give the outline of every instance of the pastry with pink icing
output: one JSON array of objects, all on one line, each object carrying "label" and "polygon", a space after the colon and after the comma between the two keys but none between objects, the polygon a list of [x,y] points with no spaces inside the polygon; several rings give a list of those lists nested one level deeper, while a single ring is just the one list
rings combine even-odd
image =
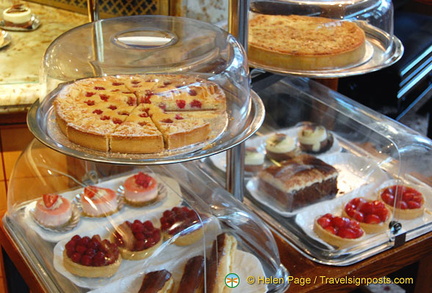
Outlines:
[{"label": "pastry with pink icing", "polygon": [[142,172],[138,172],[138,173],[126,179],[124,186],[124,198],[127,203],[133,205],[138,206],[142,206],[153,202],[157,199],[158,193],[158,183],[156,179],[148,174]]},{"label": "pastry with pink icing", "polygon": [[59,195],[55,194],[44,194],[41,199],[38,200],[35,207],[33,215],[35,220],[41,225],[50,228],[60,227],[68,223],[72,216],[72,206],[69,200]]},{"label": "pastry with pink icing", "polygon": [[104,217],[112,214],[118,211],[118,202],[117,193],[112,189],[95,186],[88,186],[84,188],[84,191],[81,195],[81,203],[82,211],[85,216],[94,217]]}]

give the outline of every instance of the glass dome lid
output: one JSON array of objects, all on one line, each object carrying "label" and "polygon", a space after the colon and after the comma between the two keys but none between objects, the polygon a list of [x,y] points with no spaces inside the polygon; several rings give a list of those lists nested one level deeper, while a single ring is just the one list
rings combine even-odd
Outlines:
[{"label": "glass dome lid", "polygon": [[[90,160],[126,164],[161,164],[196,159],[225,150],[242,142],[255,132],[262,123],[264,111],[260,98],[250,90],[250,77],[244,49],[232,35],[214,25],[187,18],[148,15],[112,18],[86,24],[66,32],[54,41],[46,51],[41,72],[42,83],[45,88],[44,98],[34,104],[28,115],[28,125],[33,134],[41,141],[52,148],[69,155]],[[146,150],[131,150],[134,139],[136,146],[151,145],[147,141],[140,143],[136,138],[136,133],[126,137],[125,133],[131,130],[124,125],[132,124],[138,128],[137,123],[141,126],[150,123],[149,131],[154,132],[156,128],[161,133],[154,149]],[[120,136],[113,130],[104,133],[96,148],[86,144],[90,126],[100,129],[107,126],[95,127],[102,121],[87,123],[82,120],[89,117],[94,113],[100,116],[100,120],[108,120],[116,125],[108,126],[121,132]],[[66,97],[73,89],[78,91],[73,99],[83,99],[73,105],[83,104],[80,109],[66,107],[62,117],[54,104],[62,97]],[[87,136],[79,141],[72,139],[71,131],[82,132],[83,128]],[[111,102],[110,98],[120,100],[122,110]],[[115,147],[116,143],[124,144],[124,149]],[[152,121],[141,119],[145,113]],[[58,117],[65,126],[59,125]],[[195,139],[201,135],[205,139]],[[85,102],[88,107],[83,109]],[[118,141],[113,141],[122,136]]]},{"label": "glass dome lid", "polygon": [[[399,39],[394,35],[393,26],[393,3],[388,0],[284,0],[259,1],[252,0],[250,5],[249,28],[249,42],[248,57],[252,66],[270,71],[320,78],[333,77],[341,77],[362,74],[378,70],[391,65],[398,61],[403,53],[403,46]],[[255,29],[254,22],[259,22],[261,27],[267,25],[261,21],[253,20],[258,16],[262,18],[264,14],[266,18],[277,16],[286,24],[270,25],[268,29],[273,30],[276,42],[272,49],[266,49],[262,39],[268,39],[260,32]],[[318,39],[316,47],[313,41],[318,34],[324,36],[322,40]],[[284,40],[285,36],[294,43],[292,51],[288,40]],[[344,29],[351,31],[344,37]],[[299,36],[305,36],[303,41]],[[312,17],[306,22],[307,17]],[[296,20],[290,20],[293,16]],[[330,41],[336,42],[330,45]],[[326,47],[329,51],[323,51]],[[280,43],[280,47],[276,44]]]}]

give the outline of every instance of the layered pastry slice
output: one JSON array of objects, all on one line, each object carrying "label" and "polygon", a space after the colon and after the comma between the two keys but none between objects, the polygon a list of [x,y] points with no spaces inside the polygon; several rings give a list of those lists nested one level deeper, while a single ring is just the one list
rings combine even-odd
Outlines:
[{"label": "layered pastry slice", "polygon": [[227,233],[223,233],[218,235],[216,239],[213,243],[210,256],[208,261],[206,275],[206,286],[207,292],[212,293],[222,293],[227,288],[225,284],[225,277],[231,272],[232,272],[235,255],[237,248],[237,241],[235,237]]},{"label": "layered pastry slice", "polygon": [[338,190],[337,184],[338,172],[334,167],[313,156],[305,154],[302,154],[291,159],[281,162],[279,166],[274,165],[266,168],[258,173],[258,189],[264,192],[264,196],[278,203],[282,208],[288,212],[317,202],[335,197]]}]

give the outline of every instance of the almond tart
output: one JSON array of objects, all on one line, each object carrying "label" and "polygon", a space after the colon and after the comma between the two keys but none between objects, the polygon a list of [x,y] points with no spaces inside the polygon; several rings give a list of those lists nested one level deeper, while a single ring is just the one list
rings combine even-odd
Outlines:
[{"label": "almond tart", "polygon": [[350,219],[345,217],[336,216],[329,213],[324,215],[317,218],[314,222],[313,230],[321,239],[330,244],[339,248],[346,248],[354,245],[360,242],[364,239],[365,235],[364,230],[360,226],[359,222]]},{"label": "almond tart", "polygon": [[360,226],[366,233],[371,234],[378,233],[383,231],[389,228],[389,224],[391,219],[391,212],[382,201],[378,200],[368,200],[362,197],[356,197],[348,202],[344,207],[343,212],[343,216],[348,218],[353,219],[359,222]]},{"label": "almond tart", "polygon": [[118,246],[123,259],[132,260],[139,260],[144,259],[152,255],[157,248],[161,245],[163,241],[161,233],[159,229],[154,227],[152,222],[147,220],[143,222],[139,220],[132,221],[134,222],[127,221],[118,226],[112,236],[113,241]]},{"label": "almond tart", "polygon": [[82,237],[78,235],[74,235],[66,244],[63,253],[63,264],[66,270],[73,274],[81,277],[94,278],[108,278],[115,274],[119,269],[122,259],[117,245],[106,239],[102,240],[99,235],[95,235],[90,238],[89,236]]},{"label": "almond tart", "polygon": [[400,184],[395,184],[386,187],[379,190],[379,197],[394,214],[395,218],[407,220],[414,219],[423,215],[424,209],[424,204],[425,200],[423,194],[418,190],[411,186]]},{"label": "almond tart", "polygon": [[198,241],[203,237],[205,225],[204,225],[199,214],[193,210],[185,206],[180,207],[174,207],[170,210],[165,210],[160,220],[161,225],[161,229],[165,239],[173,238],[176,245],[182,246],[186,246],[194,243]]}]

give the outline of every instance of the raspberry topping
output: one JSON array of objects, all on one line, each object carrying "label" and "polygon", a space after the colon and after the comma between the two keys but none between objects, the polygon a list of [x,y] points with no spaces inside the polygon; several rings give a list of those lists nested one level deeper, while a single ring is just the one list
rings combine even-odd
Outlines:
[{"label": "raspberry topping", "polygon": [[96,94],[93,92],[86,92],[85,96],[87,97],[91,97],[92,96]]},{"label": "raspberry topping", "polygon": [[347,239],[355,239],[361,237],[364,233],[357,221],[353,220],[343,217],[335,216],[328,213],[318,218],[317,222],[320,226],[328,232],[339,237]]},{"label": "raspberry topping", "polygon": [[113,118],[112,121],[114,124],[122,124],[123,122],[124,121],[118,118]]},{"label": "raspberry topping", "polygon": [[391,206],[395,206],[400,209],[419,209],[423,204],[424,199],[422,193],[411,187],[403,185],[394,185],[388,187],[382,191],[381,196],[382,200],[386,203]]},{"label": "raspberry topping", "polygon": [[59,195],[55,194],[44,194],[43,197],[43,201],[45,206],[48,208],[52,207],[56,202],[59,197]]},{"label": "raspberry topping", "polygon": [[197,96],[197,91],[193,89],[189,89],[189,95],[192,96]]},{"label": "raspberry topping", "polygon": [[106,239],[102,240],[99,235],[95,235],[90,238],[89,236],[82,237],[78,235],[74,235],[65,246],[66,253],[69,258],[75,263],[87,266],[97,267],[109,265],[114,263],[118,259],[120,254],[117,245],[113,243]]},{"label": "raspberry topping", "polygon": [[99,118],[102,120],[110,120],[110,116],[104,115]]},{"label": "raspberry topping", "polygon": [[174,235],[190,227],[195,226],[193,230],[199,229],[201,226],[200,220],[197,212],[194,211],[185,206],[181,207],[174,207],[170,210],[165,210],[160,220],[161,224],[161,230],[171,235]]},{"label": "raspberry topping", "polygon": [[92,112],[93,113],[99,115],[103,113],[104,112],[100,109],[97,109]]},{"label": "raspberry topping", "polygon": [[118,227],[114,233],[114,241],[118,246],[126,249],[132,251],[140,251],[151,248],[158,243],[161,239],[161,234],[160,230],[154,227],[152,222],[150,221],[141,222],[140,220],[136,220],[133,222],[127,221],[122,224]]},{"label": "raspberry topping", "polygon": [[183,120],[184,119],[180,114],[176,114],[175,117],[176,120]]},{"label": "raspberry topping", "polygon": [[369,201],[361,197],[357,197],[348,202],[345,207],[345,211],[348,216],[360,222],[371,224],[378,224],[386,221],[389,215],[389,213],[383,202],[378,200]]},{"label": "raspberry topping", "polygon": [[83,102],[89,106],[91,106],[95,105],[95,101],[93,100],[88,100]]},{"label": "raspberry topping", "polygon": [[101,94],[99,95],[101,100],[106,101],[108,101],[109,97],[109,95],[105,94]]},{"label": "raspberry topping", "polygon": [[118,107],[114,105],[110,105],[108,108],[112,110],[116,110],[117,108]]},{"label": "raspberry topping", "polygon": [[181,109],[185,108],[186,104],[186,101],[184,100],[176,100],[177,107],[180,109]]},{"label": "raspberry topping", "polygon": [[200,108],[202,107],[202,103],[198,100],[193,100],[190,104],[192,108]]},{"label": "raspberry topping", "polygon": [[145,188],[149,187],[152,180],[155,180],[151,176],[142,172],[138,172],[135,176],[134,174],[135,182],[136,184]]},{"label": "raspberry topping", "polygon": [[113,86],[117,86],[124,85],[124,83],[120,82],[113,82],[112,84]]},{"label": "raspberry topping", "polygon": [[95,86],[94,89],[97,90],[105,90],[105,88],[100,86]]},{"label": "raspberry topping", "polygon": [[173,123],[173,120],[168,118],[161,120],[161,122],[166,123]]}]

